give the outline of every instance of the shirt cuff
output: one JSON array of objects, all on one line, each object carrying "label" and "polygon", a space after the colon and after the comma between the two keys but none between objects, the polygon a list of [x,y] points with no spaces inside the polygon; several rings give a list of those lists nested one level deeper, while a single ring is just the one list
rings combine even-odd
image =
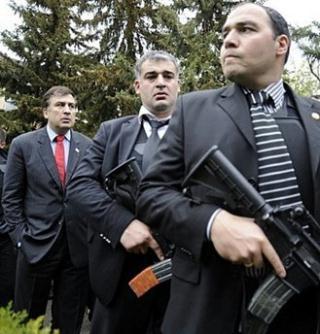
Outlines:
[{"label": "shirt cuff", "polygon": [[211,241],[211,229],[215,219],[218,214],[222,209],[220,208],[216,210],[215,210],[211,216],[209,221],[207,225],[206,234],[207,239]]}]

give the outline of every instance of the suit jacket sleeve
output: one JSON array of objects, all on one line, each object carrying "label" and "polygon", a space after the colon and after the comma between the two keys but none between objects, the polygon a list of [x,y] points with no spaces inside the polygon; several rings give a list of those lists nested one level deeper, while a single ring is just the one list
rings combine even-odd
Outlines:
[{"label": "suit jacket sleeve", "polygon": [[10,235],[14,243],[18,243],[20,240],[22,232],[27,224],[27,219],[24,213],[24,202],[26,182],[26,177],[24,157],[22,144],[20,139],[16,138],[11,144],[8,156],[6,171],[4,178],[2,202],[5,219],[9,229]]},{"label": "suit jacket sleeve", "polygon": [[[141,183],[137,204],[138,218],[145,222],[162,233],[166,237],[180,248],[196,259],[200,257],[203,244],[206,240],[206,231],[207,225],[212,214],[218,206],[201,203],[184,196],[181,186],[186,175],[191,166],[185,154],[188,149],[185,139],[188,135],[185,131],[185,122],[190,122],[184,110],[182,96],[178,101],[177,110],[174,114],[167,131],[159,147],[159,151],[155,155],[154,159]],[[188,152],[188,156],[193,155]]]},{"label": "suit jacket sleeve", "polygon": [[87,151],[82,161],[81,161],[67,190],[67,209],[71,215],[76,215],[77,218],[84,219],[90,224],[93,229],[104,236],[114,249],[116,247],[124,230],[136,216],[109,196],[104,187],[104,175],[103,166],[105,159],[109,159],[107,147],[114,149],[112,139],[109,135],[110,130],[110,126],[103,123],[100,128],[95,137],[92,144]]}]

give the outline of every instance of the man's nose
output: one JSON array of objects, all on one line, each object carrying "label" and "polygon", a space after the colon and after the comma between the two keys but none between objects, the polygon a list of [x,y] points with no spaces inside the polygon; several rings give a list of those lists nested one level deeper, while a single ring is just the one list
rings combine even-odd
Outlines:
[{"label": "man's nose", "polygon": [[234,30],[230,30],[223,40],[223,44],[225,48],[232,47],[236,47],[238,44],[238,35],[236,31]]},{"label": "man's nose", "polygon": [[156,83],[157,87],[165,87],[166,83],[165,85],[165,80],[163,76],[161,75],[160,74],[157,78],[157,82]]},{"label": "man's nose", "polygon": [[66,104],[63,109],[63,113],[65,113],[70,114],[72,111],[72,107],[67,104]]}]

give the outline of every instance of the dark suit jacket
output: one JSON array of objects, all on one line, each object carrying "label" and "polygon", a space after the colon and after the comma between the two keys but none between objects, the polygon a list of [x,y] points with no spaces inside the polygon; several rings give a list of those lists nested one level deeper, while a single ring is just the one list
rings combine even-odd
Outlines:
[{"label": "dark suit jacket", "polygon": [[[240,266],[234,265],[220,257],[206,238],[206,228],[212,214],[226,198],[225,191],[221,188],[210,194],[211,200],[208,204],[189,199],[181,193],[181,184],[189,171],[212,145],[217,145],[246,178],[257,182],[257,168],[254,137],[248,105],[245,97],[238,86],[233,85],[222,89],[191,93],[183,96],[179,100],[177,110],[173,117],[166,135],[141,185],[139,197],[137,203],[138,217],[153,227],[159,228],[163,235],[175,243],[177,247],[173,260],[173,275],[170,300],[164,323],[164,333],[194,334],[199,333],[231,334],[239,320],[239,307],[242,295]],[[313,197],[316,218],[320,219],[320,182],[319,165],[320,121],[312,117],[312,112],[320,114],[320,103],[314,100],[301,98],[293,94],[292,98],[295,103],[305,130],[308,145],[314,193]],[[199,193],[206,194],[206,189],[202,189]]]},{"label": "dark suit jacket", "polygon": [[130,116],[102,123],[94,139],[94,143],[81,163],[68,189],[68,206],[72,212],[88,219],[89,263],[90,278],[92,287],[95,294],[106,307],[110,303],[116,291],[126,255],[124,250],[119,241],[124,230],[135,217],[131,212],[111,198],[104,189],[104,179],[106,173],[129,158],[139,132],[140,126],[137,116]]},{"label": "dark suit jacket", "polygon": [[[2,149],[0,149],[0,198],[2,197],[4,173],[6,169],[7,157],[7,152]],[[3,209],[1,204],[0,206],[0,234],[3,234],[8,232],[8,227],[4,220]]]},{"label": "dark suit jacket", "polygon": [[[16,245],[21,249],[29,262],[34,263],[38,262],[46,255],[53,245],[61,230],[64,222],[66,226],[67,236],[72,262],[79,267],[87,264],[86,227],[70,220],[65,217],[65,191],[60,182],[48,134],[46,128],[41,129],[18,136],[12,141],[8,157],[7,168],[4,179],[3,206],[6,221],[11,230],[11,236]],[[77,132],[71,130],[71,138],[66,177],[66,187],[67,187],[80,160],[92,140]]]}]

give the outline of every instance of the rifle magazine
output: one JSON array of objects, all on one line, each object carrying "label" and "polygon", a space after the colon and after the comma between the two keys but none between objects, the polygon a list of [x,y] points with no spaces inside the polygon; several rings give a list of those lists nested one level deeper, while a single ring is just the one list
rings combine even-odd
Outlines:
[{"label": "rifle magazine", "polygon": [[267,332],[269,324],[271,323],[280,310],[294,294],[299,293],[291,285],[274,275],[270,275],[258,289],[252,298],[248,308],[247,327],[245,333],[248,334],[264,334]]},{"label": "rifle magazine", "polygon": [[130,288],[131,288],[138,298],[144,295],[148,291],[159,284],[170,279],[172,275],[172,264],[171,259],[166,259],[146,268],[132,279],[129,283]]}]

